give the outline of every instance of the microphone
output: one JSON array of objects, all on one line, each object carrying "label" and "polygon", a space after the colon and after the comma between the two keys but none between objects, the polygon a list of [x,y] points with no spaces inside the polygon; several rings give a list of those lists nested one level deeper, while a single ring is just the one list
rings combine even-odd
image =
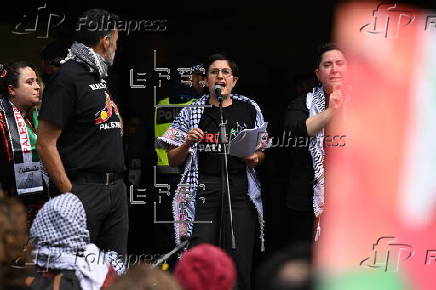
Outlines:
[{"label": "microphone", "polygon": [[218,84],[216,84],[214,88],[214,92],[219,102],[222,102],[223,100],[223,96],[221,94],[222,86]]}]

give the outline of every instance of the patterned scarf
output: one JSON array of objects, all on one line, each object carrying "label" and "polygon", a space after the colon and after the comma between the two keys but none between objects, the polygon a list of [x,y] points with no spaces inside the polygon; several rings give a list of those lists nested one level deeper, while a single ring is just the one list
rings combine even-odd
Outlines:
[{"label": "patterned scarf", "polygon": [[[197,142],[189,150],[189,154],[185,163],[184,170],[180,183],[176,189],[173,201],[173,212],[175,220],[179,222],[174,223],[175,231],[176,244],[180,244],[182,236],[191,236],[195,214],[195,207],[196,193],[199,187],[198,180],[198,169]],[[183,144],[190,129],[194,128],[198,128],[204,110],[203,106],[208,104],[209,95],[203,95],[199,100],[186,107],[181,110],[178,116],[163,135],[156,140],[156,147],[167,149],[169,145],[178,146]],[[260,225],[261,252],[265,250],[264,245],[264,230],[263,207],[261,197],[260,184],[256,175],[255,168],[246,168],[248,183],[248,194],[258,213],[258,218]],[[259,107],[255,102],[248,98],[241,95],[232,95],[232,98],[249,103],[254,106],[256,113],[256,118],[255,127],[261,126],[264,122],[263,116]],[[260,148],[257,150],[264,150],[271,145],[271,139],[264,138]]]},{"label": "patterned scarf", "polygon": [[4,114],[9,138],[9,142],[11,146],[13,154],[14,172],[16,183],[16,189],[18,195],[43,191],[43,183],[48,181],[48,177],[44,171],[38,156],[36,149],[37,136],[35,131],[38,125],[38,113],[36,109],[29,112],[32,118],[34,126],[30,125],[28,120],[23,117],[20,112],[9,100],[2,98],[0,101],[0,111]]},{"label": "patterned scarf", "polygon": [[[313,192],[314,190],[313,201],[313,207],[316,218],[322,214],[323,210],[324,202],[324,150],[323,145],[324,129],[321,129],[315,136],[311,138],[309,145],[309,151],[312,157],[313,163],[314,175]],[[314,116],[325,110],[325,100],[324,91],[322,87],[315,87],[312,92],[307,93],[307,97],[306,104],[309,111],[309,117]]]},{"label": "patterned scarf", "polygon": [[30,231],[33,249],[34,259],[36,264],[44,269],[75,270],[75,273],[80,282],[82,289],[100,289],[104,281],[109,270],[109,264],[120,274],[124,272],[124,265],[118,258],[118,254],[114,252],[102,252],[93,244],[89,243],[89,233],[86,223],[86,215],[83,205],[77,196],[71,193],[65,193],[48,201],[38,213],[33,223]]},{"label": "patterned scarf", "polygon": [[98,73],[100,79],[105,79],[108,75],[108,69],[110,65],[104,58],[95,52],[92,48],[88,47],[83,44],[78,42],[74,42],[71,47],[67,56],[61,63],[62,64],[71,59],[79,63],[83,63],[88,67],[90,72]]}]

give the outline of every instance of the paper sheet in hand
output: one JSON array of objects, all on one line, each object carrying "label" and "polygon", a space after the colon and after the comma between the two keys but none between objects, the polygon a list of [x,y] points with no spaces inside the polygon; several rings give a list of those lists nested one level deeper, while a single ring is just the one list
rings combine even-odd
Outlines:
[{"label": "paper sheet in hand", "polygon": [[257,128],[247,129],[242,130],[238,135],[229,142],[229,152],[228,154],[233,156],[240,157],[245,157],[254,154],[254,153],[262,138],[262,137],[266,132],[268,122],[264,122],[261,126]]}]

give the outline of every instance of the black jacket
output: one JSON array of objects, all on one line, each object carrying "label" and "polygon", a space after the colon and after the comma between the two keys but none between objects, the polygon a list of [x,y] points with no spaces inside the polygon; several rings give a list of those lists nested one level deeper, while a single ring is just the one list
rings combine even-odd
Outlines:
[{"label": "black jacket", "polygon": [[286,206],[291,209],[302,211],[313,211],[313,187],[314,173],[311,154],[308,149],[310,138],[307,133],[306,120],[309,116],[309,112],[306,105],[306,95],[293,99],[289,105],[285,118],[285,122],[284,127],[287,133],[289,145],[288,146],[290,154],[289,159],[289,167],[290,171],[288,187],[286,198]]}]

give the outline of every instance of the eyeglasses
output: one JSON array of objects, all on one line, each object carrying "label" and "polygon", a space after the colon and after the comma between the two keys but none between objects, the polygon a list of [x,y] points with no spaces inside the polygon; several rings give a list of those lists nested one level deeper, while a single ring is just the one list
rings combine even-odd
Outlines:
[{"label": "eyeglasses", "polygon": [[232,70],[228,68],[225,68],[221,69],[213,69],[209,70],[209,74],[216,76],[218,76],[220,71],[222,73],[224,77],[228,77],[228,76],[232,75]]}]

